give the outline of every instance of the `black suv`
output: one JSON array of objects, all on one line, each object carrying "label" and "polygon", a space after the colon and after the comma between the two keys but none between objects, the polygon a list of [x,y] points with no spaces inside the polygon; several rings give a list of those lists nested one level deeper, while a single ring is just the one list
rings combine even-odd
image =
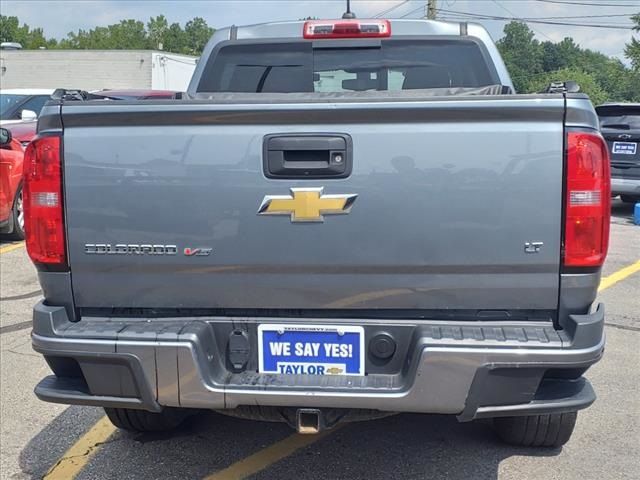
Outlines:
[{"label": "black suv", "polygon": [[622,104],[605,104],[597,107],[596,110],[600,120],[601,131],[609,146],[611,157],[611,189],[612,195],[620,195],[623,202],[635,203],[640,201],[640,104],[636,103]]}]

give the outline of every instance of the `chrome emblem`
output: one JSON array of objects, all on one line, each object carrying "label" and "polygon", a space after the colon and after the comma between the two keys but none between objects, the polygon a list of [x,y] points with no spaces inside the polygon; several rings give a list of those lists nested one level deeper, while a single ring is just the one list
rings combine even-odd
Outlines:
[{"label": "chrome emblem", "polygon": [[190,248],[186,247],[188,248],[184,248],[183,252],[185,256],[208,256],[212,253],[212,248],[206,248],[202,247],[196,248]]},{"label": "chrome emblem", "polygon": [[331,367],[326,369],[326,373],[327,373],[331,375],[339,375],[343,373],[344,371],[342,368],[338,367]]},{"label": "chrome emblem", "polygon": [[84,244],[84,254],[109,255],[177,255],[177,245],[152,244]]},{"label": "chrome emblem", "polygon": [[632,138],[632,135],[628,134],[622,134],[618,135],[618,138],[621,139],[626,139],[624,140]]},{"label": "chrome emblem", "polygon": [[323,195],[323,187],[317,188],[290,188],[291,195],[266,195],[263,200],[258,210],[258,215],[289,215],[291,222],[323,222],[326,215],[349,214],[358,194]]},{"label": "chrome emblem", "polygon": [[[160,255],[173,256],[178,254],[178,249],[177,245],[152,244],[84,244],[84,253],[92,255]],[[187,247],[181,251],[186,256],[209,256],[213,249],[209,247],[199,247],[195,248]]]},{"label": "chrome emblem", "polygon": [[524,245],[524,249],[525,253],[539,253],[541,249],[544,244],[543,242],[526,242]]}]

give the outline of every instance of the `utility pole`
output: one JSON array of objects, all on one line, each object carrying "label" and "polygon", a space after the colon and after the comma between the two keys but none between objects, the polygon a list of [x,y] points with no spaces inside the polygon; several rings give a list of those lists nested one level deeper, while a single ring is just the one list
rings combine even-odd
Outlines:
[{"label": "utility pole", "polygon": [[346,0],[346,11],[343,15],[342,18],[345,19],[355,19],[356,17],[356,15],[351,11],[350,0]]},{"label": "utility pole", "polygon": [[425,18],[432,20],[436,20],[437,0],[428,0],[425,9]]}]

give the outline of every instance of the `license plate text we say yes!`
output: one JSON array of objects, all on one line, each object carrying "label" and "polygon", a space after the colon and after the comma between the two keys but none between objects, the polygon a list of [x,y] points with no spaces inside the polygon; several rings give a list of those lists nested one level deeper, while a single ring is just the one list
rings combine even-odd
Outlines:
[{"label": "license plate text we say yes!", "polygon": [[318,375],[364,375],[364,333],[362,327],[346,326],[319,326],[273,325],[263,324],[258,327],[259,341],[259,372],[264,373]]}]

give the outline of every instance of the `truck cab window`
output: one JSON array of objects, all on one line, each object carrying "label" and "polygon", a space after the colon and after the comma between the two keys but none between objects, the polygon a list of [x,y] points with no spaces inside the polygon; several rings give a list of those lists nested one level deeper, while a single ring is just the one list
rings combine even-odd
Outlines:
[{"label": "truck cab window", "polygon": [[472,88],[500,84],[495,74],[491,71],[480,47],[474,41],[463,39],[449,40],[391,40],[383,42],[380,47],[355,48],[312,48],[312,42],[273,43],[269,44],[233,44],[222,47],[217,55],[213,55],[207,64],[198,88],[198,92],[235,92],[268,93],[374,91],[467,87]]}]

